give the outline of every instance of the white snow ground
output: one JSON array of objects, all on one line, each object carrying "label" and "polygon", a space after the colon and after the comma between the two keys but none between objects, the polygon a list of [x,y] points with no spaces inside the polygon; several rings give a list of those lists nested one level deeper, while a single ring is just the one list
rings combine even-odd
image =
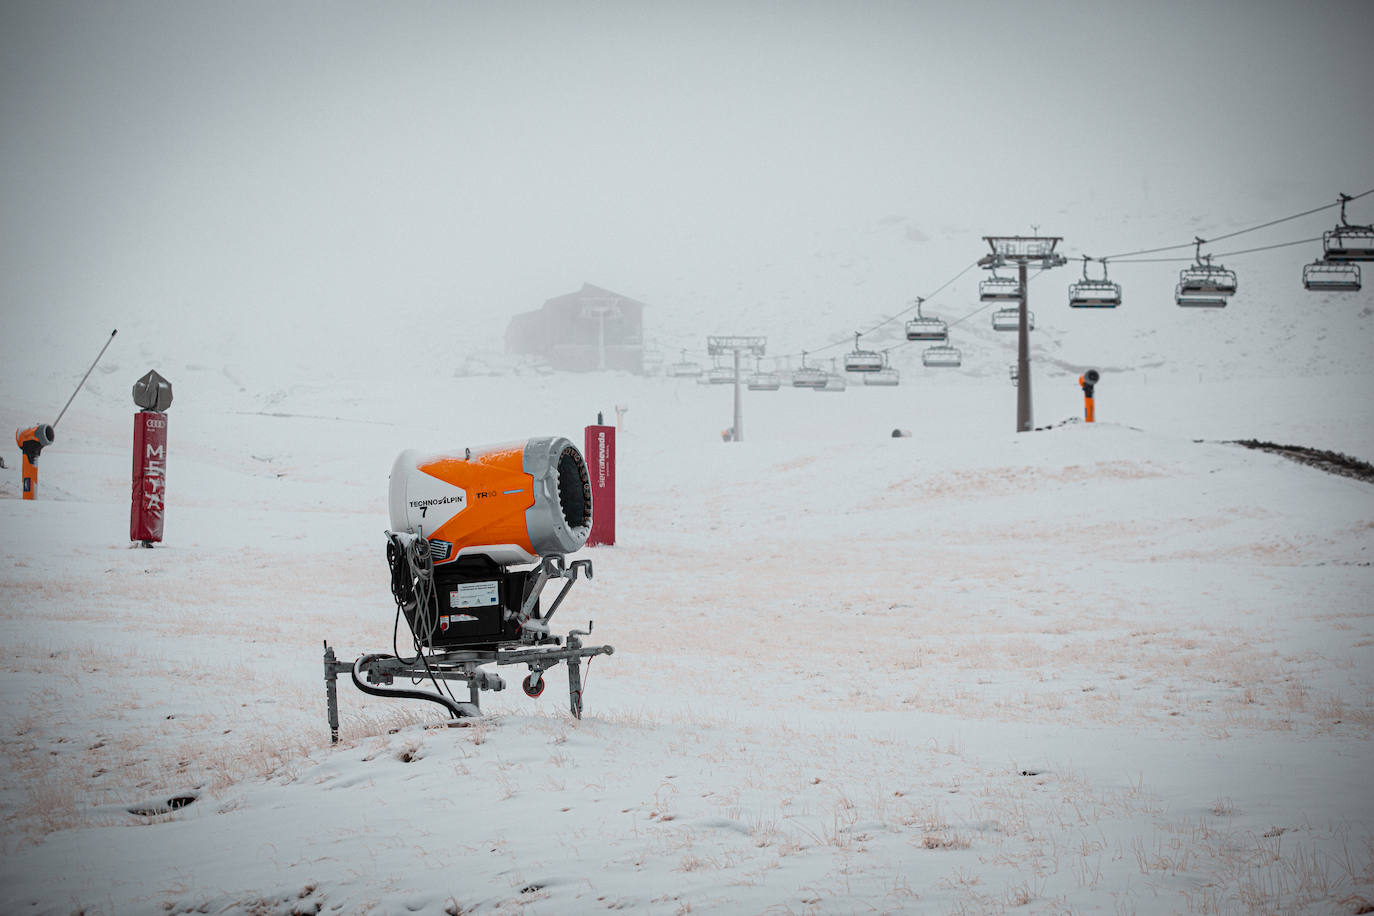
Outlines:
[{"label": "white snow ground", "polygon": [[[13,913],[288,912],[641,913],[1096,912],[1360,912],[1374,901],[1374,570],[1374,487],[1226,443],[1247,436],[1374,456],[1372,294],[1304,295],[1288,262],[1243,273],[1241,296],[1221,314],[1184,313],[1139,280],[1118,313],[1068,314],[1060,280],[1039,280],[1035,419],[1048,430],[1015,435],[1009,340],[968,321],[962,371],[921,370],[914,348],[900,351],[901,388],[747,395],[745,443],[721,444],[731,410],[728,390],[622,375],[461,377],[445,340],[426,342],[423,360],[379,351],[368,371],[328,363],[345,338],[270,343],[125,326],[40,459],[40,500],[21,502],[15,449],[0,483],[2,912]],[[393,612],[382,554],[387,471],[396,452],[561,434],[580,442],[582,425],[629,404],[620,442],[619,545],[582,551],[596,566],[559,613],[564,628],[595,620],[594,640],[616,647],[589,667],[584,720],[568,716],[559,668],[542,700],[526,699],[508,668],[509,690],[484,696],[485,719],[448,729],[437,706],[367,697],[341,681],[342,742],[329,746],[321,658],[325,638],[345,657],[390,648]],[[173,380],[166,543],[150,551],[127,543],[132,381],[151,367]],[[47,420],[91,358],[70,330],[30,353],[9,340],[0,428]],[[1078,371],[1102,365],[1097,425],[1079,424]],[[964,313],[973,278],[928,313]],[[868,314],[833,314],[837,340]]]}]

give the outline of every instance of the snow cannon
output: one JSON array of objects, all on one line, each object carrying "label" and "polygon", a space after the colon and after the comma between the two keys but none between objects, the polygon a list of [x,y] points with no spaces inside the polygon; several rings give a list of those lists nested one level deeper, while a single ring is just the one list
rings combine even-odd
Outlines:
[{"label": "snow cannon", "polygon": [[499,565],[536,562],[542,555],[571,553],[584,545],[591,528],[592,506],[589,474],[583,456],[570,440],[560,437],[541,437],[515,443],[467,448],[449,453],[423,455],[412,449],[398,455],[390,472],[389,517],[392,531],[426,538],[435,567],[453,563],[467,555],[482,555]]},{"label": "snow cannon", "polygon": [[37,490],[37,461],[43,449],[55,442],[55,428],[51,425],[41,423],[26,429],[17,430],[15,435],[16,443],[22,451],[22,498],[28,500],[35,499]]},{"label": "snow cannon", "polygon": [[36,498],[37,490],[37,469],[36,464],[41,451],[55,441],[55,428],[81,389],[117,333],[117,328],[111,334],[52,424],[40,424],[16,431],[16,442],[23,454],[22,469],[23,499],[32,500]]},{"label": "snow cannon", "polygon": [[[610,645],[584,645],[581,637],[591,635],[592,621],[561,636],[553,634],[550,622],[580,574],[592,579],[591,560],[569,561],[565,555],[585,545],[592,525],[591,479],[581,452],[565,437],[540,437],[514,443],[474,447],[426,456],[410,449],[397,456],[391,468],[386,556],[398,623],[402,614],[411,632],[411,650],[402,654],[370,653],[351,662],[340,660],[326,641],[324,659],[327,710],[332,741],[338,741],[337,677],[346,673],[358,689],[370,695],[422,700],[443,706],[453,718],[480,715],[479,693],[504,690],[504,678],[482,666],[524,666],[529,672],[520,685],[528,697],[537,698],[545,691],[547,671],[562,663],[567,666],[569,710],[578,719],[583,709],[582,664],[614,650]],[[541,592],[554,579],[565,580],[552,602],[542,606]],[[463,702],[441,680],[467,683],[470,696]],[[433,684],[433,690],[391,686],[398,678]]]},{"label": "snow cannon", "polygon": [[1089,369],[1079,377],[1079,383],[1085,397],[1085,422],[1090,423],[1095,422],[1095,405],[1094,396],[1095,386],[1101,377],[1096,369]]}]

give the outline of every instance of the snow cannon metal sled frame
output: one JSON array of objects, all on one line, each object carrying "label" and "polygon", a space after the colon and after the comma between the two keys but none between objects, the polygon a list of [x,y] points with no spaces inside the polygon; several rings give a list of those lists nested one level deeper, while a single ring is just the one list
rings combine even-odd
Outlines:
[{"label": "snow cannon metal sled frame", "polygon": [[[337,744],[339,727],[337,677],[347,673],[357,688],[369,695],[430,701],[442,706],[456,719],[480,716],[480,691],[503,691],[506,682],[499,674],[482,669],[484,665],[526,665],[529,671],[521,687],[533,699],[545,690],[544,673],[562,662],[567,663],[570,711],[579,720],[583,709],[581,660],[614,653],[612,645],[583,646],[581,638],[592,633],[591,620],[585,630],[572,629],[562,638],[552,635],[549,622],[582,571],[589,580],[594,575],[590,559],[568,562],[563,554],[544,554],[533,569],[514,570],[480,554],[437,567],[433,564],[434,548],[422,535],[388,531],[387,553],[397,611],[396,630],[403,615],[412,632],[415,655],[410,658],[381,653],[365,654],[352,661],[339,660],[326,640],[323,650],[328,720],[332,742]],[[552,579],[566,580],[545,613],[540,613],[540,595]],[[392,687],[397,678],[431,682],[434,690]],[[469,693],[467,701],[458,700],[446,684],[450,681],[466,681]]]}]

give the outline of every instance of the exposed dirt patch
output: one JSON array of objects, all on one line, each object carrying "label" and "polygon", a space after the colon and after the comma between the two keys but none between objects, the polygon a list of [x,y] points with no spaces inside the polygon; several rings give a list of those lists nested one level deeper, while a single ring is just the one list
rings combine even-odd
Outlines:
[{"label": "exposed dirt patch", "polygon": [[1374,483],[1374,465],[1342,453],[1295,445],[1284,445],[1251,439],[1249,440],[1234,440],[1234,444],[1253,449],[1271,452],[1330,473],[1354,478],[1369,483]]}]

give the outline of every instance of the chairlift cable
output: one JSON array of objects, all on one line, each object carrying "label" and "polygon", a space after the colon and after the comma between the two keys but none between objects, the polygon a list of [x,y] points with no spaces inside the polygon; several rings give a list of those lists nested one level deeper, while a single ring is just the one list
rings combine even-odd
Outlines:
[{"label": "chairlift cable", "polygon": [[[995,301],[990,301],[957,319],[947,322],[947,327],[951,328],[978,315],[999,304]],[[905,340],[893,345],[890,349],[909,346],[915,343],[925,343],[922,341]],[[1048,269],[1041,267],[1027,277],[1027,285]]]},{"label": "chairlift cable", "polygon": [[1322,239],[1321,235],[1311,238],[1273,244],[1266,246],[1242,250],[1231,251],[1218,254],[1217,257],[1230,257],[1243,255],[1316,242],[1320,242]]},{"label": "chairlift cable", "polygon": [[[977,265],[978,261],[974,260],[955,275],[943,283],[927,296],[919,298],[922,303],[929,302],[960,279]],[[867,334],[916,309],[917,305],[913,305],[895,313],[862,333]],[[812,354],[848,344],[847,338],[803,351],[807,354]],[[781,355],[788,357],[800,355],[800,351]],[[906,341],[895,346],[904,346],[912,341]]]},{"label": "chairlift cable", "polygon": [[[929,302],[960,279],[977,265],[978,260],[971,262],[957,274],[938,287],[927,296],[920,297],[910,306],[897,312],[875,325],[863,333],[868,334],[905,315],[919,308],[923,304]],[[906,341],[898,345],[903,346],[913,341]]]},{"label": "chairlift cable", "polygon": [[[924,304],[937,296],[975,267],[978,263],[976,259],[968,265],[956,275],[925,297],[918,297],[919,304]],[[918,304],[914,304],[893,314],[862,333],[866,335],[905,315],[918,308]]]},{"label": "chairlift cable", "polygon": [[[1206,240],[1209,243],[1221,241],[1317,213],[1341,205],[1341,200],[1334,203],[1327,204],[1295,214],[1211,238]],[[1110,255],[1097,260],[1115,260],[1187,248],[1195,244],[1193,242]],[[1358,194],[1346,196],[1345,202],[1354,201],[1374,193],[1374,187]]]},{"label": "chairlift cable", "polygon": [[[1273,244],[1254,248],[1218,253],[1213,257],[1223,258],[1238,256],[1322,241],[1321,235],[1315,237]],[[1135,258],[1123,260],[1115,259],[1118,263],[1174,263],[1193,262],[1193,258]]]}]

